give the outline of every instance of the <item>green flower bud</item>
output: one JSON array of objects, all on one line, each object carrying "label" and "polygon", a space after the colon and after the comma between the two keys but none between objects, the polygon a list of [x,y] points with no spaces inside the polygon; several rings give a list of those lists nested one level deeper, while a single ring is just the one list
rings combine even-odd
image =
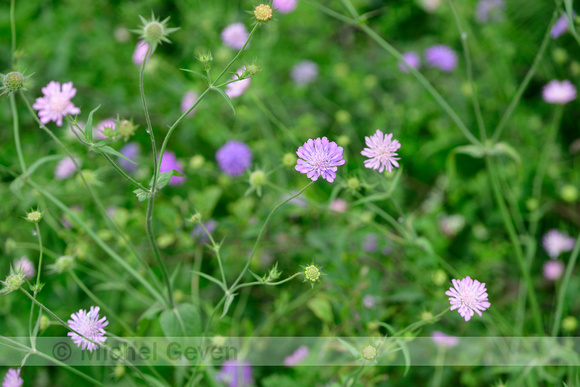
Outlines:
[{"label": "green flower bud", "polygon": [[564,186],[563,186],[561,190],[560,191],[560,195],[563,200],[569,203],[573,203],[577,201],[579,196],[578,188],[572,185],[568,184]]},{"label": "green flower bud", "polygon": [[60,274],[61,273],[68,271],[74,264],[74,258],[71,256],[65,255],[67,256],[62,256],[58,258],[53,267],[56,272]]},{"label": "green flower bud", "polygon": [[338,137],[337,141],[336,141],[339,146],[345,147],[349,145],[350,143],[351,142],[349,137],[345,135],[342,135]]},{"label": "green flower bud", "polygon": [[7,294],[17,290],[21,287],[25,280],[25,277],[23,273],[19,272],[17,273],[11,273],[2,284],[4,285],[4,287],[0,292],[0,294]]},{"label": "green flower bud", "polygon": [[372,360],[376,358],[377,354],[377,349],[374,347],[370,345],[369,345],[365,347],[362,352],[363,357],[367,360]]},{"label": "green flower bud", "polygon": [[50,320],[47,316],[43,314],[40,319],[39,326],[40,330],[43,331],[47,329],[50,325]]},{"label": "green flower bud", "polygon": [[147,20],[141,16],[139,16],[141,20],[142,24],[141,28],[133,31],[141,34],[140,37],[147,42],[153,44],[154,46],[163,42],[170,42],[167,37],[171,33],[176,31],[180,28],[167,28],[166,24],[170,20],[167,18],[162,21],[160,21],[152,14],[151,20]]},{"label": "green flower bud", "polygon": [[347,181],[347,188],[354,191],[358,190],[360,187],[360,181],[355,177],[351,178],[350,177]]},{"label": "green flower bud", "polygon": [[127,140],[135,134],[137,128],[138,127],[131,122],[132,121],[126,120],[122,120],[117,127],[118,132],[120,136]]},{"label": "green flower bud", "polygon": [[24,83],[25,78],[22,73],[18,72],[10,72],[4,76],[3,81],[3,89],[9,94],[16,92],[23,89]]},{"label": "green flower bud", "polygon": [[259,4],[254,10],[254,15],[257,21],[263,23],[267,22],[272,19],[273,15],[273,13],[272,9],[269,5],[263,4]]},{"label": "green flower bud", "polygon": [[421,314],[421,320],[426,321],[427,321],[433,318],[435,316],[430,312],[426,311]]},{"label": "green flower bud", "polygon": [[246,66],[240,77],[242,79],[250,78],[260,72],[262,70],[255,64],[251,64]]},{"label": "green flower bud", "polygon": [[344,110],[340,110],[335,113],[335,117],[336,121],[340,124],[346,124],[350,122],[351,120],[351,116],[349,112]]},{"label": "green flower bud", "polygon": [[297,156],[293,153],[287,153],[283,156],[282,163],[285,167],[294,167],[296,164],[297,160]]},{"label": "green flower bud", "polygon": [[531,198],[526,201],[526,206],[529,211],[534,211],[539,207],[539,203],[537,199],[533,198]]},{"label": "green flower bud", "polygon": [[41,212],[36,210],[29,213],[27,213],[27,215],[26,220],[32,223],[38,223],[41,221],[42,217],[43,216]]},{"label": "green flower bud", "polygon": [[317,266],[313,265],[308,265],[305,269],[304,271],[305,281],[309,281],[312,285],[316,282],[318,282],[321,276],[321,272],[319,268]]},{"label": "green flower bud", "polygon": [[252,172],[249,179],[250,185],[255,188],[259,188],[263,186],[265,183],[267,179],[266,175],[263,171],[259,170]]},{"label": "green flower bud", "polygon": [[576,317],[572,316],[568,316],[562,320],[562,327],[564,331],[571,332],[575,331],[578,327],[578,321]]},{"label": "green flower bud", "polygon": [[121,364],[120,364],[114,367],[113,374],[116,379],[119,379],[124,376],[125,372],[125,366]]},{"label": "green flower bud", "polygon": [[447,282],[448,280],[447,274],[443,271],[443,270],[439,269],[433,273],[432,278],[433,281],[435,285],[440,286],[441,286]]},{"label": "green flower bud", "polygon": [[559,64],[564,64],[568,59],[567,51],[561,48],[556,48],[552,51],[552,55],[555,62]]},{"label": "green flower bud", "polygon": [[202,218],[201,214],[198,212],[191,216],[190,221],[194,223],[198,223]]},{"label": "green flower bud", "polygon": [[198,169],[199,169],[204,165],[205,161],[204,157],[200,155],[196,155],[191,158],[189,164],[190,168],[195,170]]}]

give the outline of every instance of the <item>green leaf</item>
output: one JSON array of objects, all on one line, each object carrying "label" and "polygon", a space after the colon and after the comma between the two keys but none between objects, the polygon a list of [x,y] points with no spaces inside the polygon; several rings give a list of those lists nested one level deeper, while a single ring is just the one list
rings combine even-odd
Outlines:
[{"label": "green leaf", "polygon": [[227,294],[227,296],[224,304],[224,308],[221,317],[220,315],[220,319],[224,317],[227,313],[233,301],[236,294]]},{"label": "green leaf", "polygon": [[96,144],[90,147],[90,150],[100,154],[107,154],[116,156],[124,159],[132,163],[133,164],[137,164],[132,160],[131,160],[120,153],[111,147],[107,145],[99,145],[99,143]]},{"label": "green leaf", "polygon": [[140,320],[145,319],[152,320],[157,319],[157,315],[162,311],[164,307],[161,303],[157,302],[156,302],[148,308],[138,319],[138,321],[142,321]]},{"label": "green leaf", "polygon": [[172,171],[164,172],[160,173],[157,181],[156,188],[155,190],[158,191],[165,187],[170,181],[173,176],[183,176],[181,177],[185,176],[179,172],[179,171],[174,170],[170,170]]},{"label": "green leaf", "polygon": [[149,192],[142,189],[137,189],[132,192],[135,193],[137,197],[140,202],[148,200],[151,196],[152,194]]},{"label": "green leaf", "polygon": [[210,186],[205,189],[193,191],[191,193],[191,200],[196,210],[200,212],[202,216],[202,219],[209,219],[212,215],[215,208],[218,202],[221,197],[223,190],[218,186]]},{"label": "green leaf", "polygon": [[508,144],[504,142],[496,143],[491,152],[493,154],[505,155],[513,159],[518,165],[518,166],[521,165],[521,159],[518,153],[513,147]]},{"label": "green leaf", "polygon": [[199,72],[187,69],[184,69],[180,68],[180,70],[191,73],[195,75],[196,75],[201,78],[207,83],[209,83],[209,81],[206,76]]},{"label": "green leaf", "polygon": [[174,309],[166,310],[161,314],[159,321],[161,325],[161,328],[165,337],[200,337],[202,332],[201,318],[198,310],[196,306],[192,304],[181,304]]},{"label": "green leaf", "polygon": [[575,29],[574,21],[573,0],[564,0],[565,7],[568,18],[568,25],[570,30],[574,36],[577,36],[577,33]]},{"label": "green leaf", "polygon": [[93,115],[100,107],[100,105],[90,112],[87,121],[84,132],[84,135],[87,140],[87,142],[92,143],[93,141],[92,132],[93,132],[92,128],[93,124]]},{"label": "green leaf", "polygon": [[11,192],[15,195],[17,195],[20,191],[24,185],[24,180],[22,176],[18,176],[10,183],[9,187]]},{"label": "green leaf", "polygon": [[215,90],[222,95],[222,96],[226,101],[232,110],[234,115],[236,115],[236,111],[231,100],[223,90],[218,88],[213,89]]},{"label": "green leaf", "polygon": [[311,299],[307,304],[308,308],[321,320],[327,323],[331,324],[334,320],[334,318],[331,305],[328,299],[320,296]]},{"label": "green leaf", "polygon": [[485,154],[486,153],[484,148],[479,146],[473,145],[466,145],[464,146],[459,146],[453,149],[453,152],[461,154],[465,154],[475,158],[482,158]]},{"label": "green leaf", "polygon": [[358,350],[353,346],[352,345],[341,338],[337,336],[337,340],[344,346],[345,346],[348,350],[354,357],[358,359],[361,356]]}]

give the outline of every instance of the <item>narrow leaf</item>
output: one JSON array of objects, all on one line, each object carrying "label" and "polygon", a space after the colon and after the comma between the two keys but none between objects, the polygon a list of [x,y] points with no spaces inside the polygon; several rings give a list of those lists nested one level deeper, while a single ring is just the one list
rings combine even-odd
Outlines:
[{"label": "narrow leaf", "polygon": [[236,111],[231,100],[227,95],[222,89],[217,88],[213,90],[215,90],[222,95],[222,96],[226,101],[232,110],[234,115],[236,115]]},{"label": "narrow leaf", "polygon": [[84,135],[88,142],[91,143],[93,142],[92,132],[93,132],[92,128],[93,124],[93,114],[100,108],[99,104],[95,109],[90,112],[87,121],[85,128]]},{"label": "narrow leaf", "polygon": [[180,68],[180,70],[191,73],[198,76],[199,77],[206,81],[206,83],[210,83],[209,82],[206,76],[199,72],[187,69],[184,69]]}]

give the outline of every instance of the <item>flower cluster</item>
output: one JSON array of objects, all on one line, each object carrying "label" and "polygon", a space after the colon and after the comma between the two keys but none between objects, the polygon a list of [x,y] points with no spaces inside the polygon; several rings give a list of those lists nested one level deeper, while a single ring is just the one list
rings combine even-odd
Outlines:
[{"label": "flower cluster", "polygon": [[[451,72],[456,69],[458,60],[456,52],[448,46],[439,44],[441,45],[435,45],[428,48],[424,51],[424,57],[426,62],[429,67],[438,69],[444,72]],[[417,70],[421,67],[421,59],[418,53],[414,51],[409,51],[402,54],[403,61],[398,63],[399,69],[403,72],[408,73],[410,68]]]},{"label": "flower cluster", "polygon": [[454,279],[452,280],[453,286],[447,291],[445,293],[449,298],[451,305],[451,310],[458,309],[459,314],[468,322],[476,312],[479,316],[483,316],[481,312],[489,308],[488,295],[486,291],[485,284],[471,278],[468,276],[460,280]]},{"label": "flower cluster", "polygon": [[72,339],[75,344],[83,350],[87,350],[92,351],[98,348],[98,344],[105,342],[106,338],[105,336],[106,332],[104,329],[108,324],[107,318],[105,316],[100,318],[99,313],[100,309],[99,307],[91,306],[89,312],[83,309],[71,315],[71,320],[68,320],[69,327],[79,333],[71,332],[67,334]]}]

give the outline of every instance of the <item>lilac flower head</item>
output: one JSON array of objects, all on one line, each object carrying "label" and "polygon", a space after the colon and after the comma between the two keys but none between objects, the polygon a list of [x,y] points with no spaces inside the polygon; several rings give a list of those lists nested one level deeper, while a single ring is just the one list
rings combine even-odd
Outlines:
[{"label": "lilac flower head", "polygon": [[439,331],[434,331],[431,336],[432,340],[436,345],[446,347],[454,347],[458,345],[459,340],[457,337],[445,334]]},{"label": "lilac flower head", "polygon": [[[66,157],[59,162],[56,167],[55,172],[55,179],[60,180],[68,178],[72,176],[76,171],[76,167],[74,163],[72,158]],[[75,159],[80,168],[81,161],[79,159]]]},{"label": "lilac flower head", "polygon": [[26,279],[29,279],[33,277],[36,273],[36,271],[33,263],[29,260],[27,256],[24,256],[20,258],[13,261],[13,267],[15,271],[21,271],[24,275]]},{"label": "lilac flower head", "polygon": [[76,94],[76,90],[73,86],[72,82],[65,83],[61,85],[59,82],[52,81],[46,86],[41,89],[44,95],[45,96],[37,98],[33,106],[34,109],[38,111],[39,118],[42,124],[46,124],[52,121],[56,122],[57,126],[62,126],[63,117],[70,114],[80,114],[81,110],[70,101]]},{"label": "lilac flower head", "polygon": [[[91,340],[98,343],[102,343],[106,341],[105,333],[107,332],[103,329],[109,324],[105,316],[99,319],[100,307],[91,306],[89,312],[83,309],[71,315],[72,320],[68,320],[69,327]],[[98,348],[98,346],[73,332],[69,332],[67,335],[72,339],[75,344],[83,350],[87,350],[92,351]]]},{"label": "lilac flower head", "polygon": [[[147,52],[149,48],[149,43],[148,43],[143,40],[142,40],[137,43],[137,44],[132,57],[132,60],[134,64],[139,66],[142,65],[144,59],[147,54]],[[152,53],[151,52],[147,58],[147,60],[150,58]]]},{"label": "lilac flower head", "polygon": [[[236,98],[242,95],[246,91],[250,84],[252,78],[247,78],[240,80],[227,84],[225,92],[228,97],[232,98]],[[238,69],[237,74],[238,75],[234,74],[231,79],[233,80],[237,80],[244,70],[243,66],[242,68]]]},{"label": "lilac flower head", "polygon": [[[194,104],[198,98],[198,94],[196,92],[192,91],[187,91],[183,96],[181,100],[181,112],[184,113],[188,111]],[[196,107],[186,116],[188,117],[192,117],[198,108]]]},{"label": "lilac flower head", "polygon": [[378,250],[378,246],[377,235],[374,233],[367,233],[364,240],[362,244],[362,250],[366,252],[374,252]]},{"label": "lilac flower head", "polygon": [[298,0],[273,0],[272,4],[274,9],[281,13],[289,13],[295,10],[296,6],[297,6]]},{"label": "lilac flower head", "polygon": [[249,33],[246,28],[244,24],[239,22],[228,25],[222,32],[221,35],[222,42],[227,46],[233,49],[238,50],[242,49],[249,36]]},{"label": "lilac flower head", "polygon": [[[199,223],[194,228],[191,233],[191,237],[194,239],[198,239],[201,243],[208,243],[210,240],[208,236],[203,228]],[[209,234],[213,236],[213,233],[218,224],[218,222],[212,219],[211,219],[204,223],[205,227],[209,233]]]},{"label": "lilac flower head", "polygon": [[424,54],[427,62],[430,67],[434,67],[439,69],[445,72],[452,72],[456,68],[458,59],[455,51],[449,47],[445,45],[436,45],[426,49]]},{"label": "lilac flower head", "polygon": [[249,387],[253,383],[251,366],[246,361],[226,360],[222,365],[220,372],[216,373],[216,379],[227,384],[228,387]]},{"label": "lilac flower head", "polygon": [[447,291],[445,293],[449,298],[451,305],[450,310],[458,309],[459,314],[464,317],[465,321],[469,321],[474,314],[474,312],[481,316],[483,316],[481,312],[489,308],[488,295],[486,291],[485,284],[471,278],[468,276],[462,280],[452,279],[453,286]]},{"label": "lilac flower head", "polygon": [[[127,158],[135,162],[140,154],[140,147],[138,143],[133,142],[129,142],[120,149],[120,153]],[[137,164],[132,163],[118,156],[118,164],[125,170],[130,173],[135,173],[137,169]]]},{"label": "lilac flower head", "polygon": [[398,66],[401,71],[405,73],[409,73],[409,67],[416,69],[420,68],[420,64],[421,62],[420,57],[416,52],[410,51],[411,52],[406,52],[402,54],[402,55],[404,62],[398,62]]},{"label": "lilac flower head", "polygon": [[565,104],[572,101],[576,99],[577,95],[576,87],[568,80],[559,81],[557,80],[553,80],[544,86],[542,92],[542,96],[545,102],[553,104]]},{"label": "lilac flower head", "polygon": [[544,263],[543,270],[543,276],[548,280],[554,281],[559,279],[563,275],[565,267],[564,263],[559,260],[550,260]]},{"label": "lilac flower head", "polygon": [[369,137],[365,137],[365,142],[368,148],[364,148],[361,154],[369,158],[369,160],[364,160],[365,168],[378,169],[381,174],[385,169],[390,172],[392,172],[393,167],[399,167],[397,160],[399,160],[398,154],[396,152],[401,146],[398,140],[392,138],[392,134],[385,135],[381,130],[377,129],[374,135]]},{"label": "lilac flower head", "polygon": [[481,23],[494,22],[501,22],[504,18],[505,5],[504,0],[479,0],[477,4],[476,9],[475,17],[477,21]]},{"label": "lilac flower head", "polygon": [[371,309],[375,308],[376,304],[376,297],[367,294],[367,295],[364,296],[362,302],[363,304],[366,308]]},{"label": "lilac flower head", "polygon": [[318,68],[317,64],[310,60],[306,60],[300,62],[293,67],[290,73],[290,75],[296,85],[301,86],[305,86],[312,82],[317,78],[318,74]]},{"label": "lilac flower head", "polygon": [[287,356],[284,360],[284,365],[289,367],[297,365],[299,363],[306,358],[309,354],[309,350],[307,346],[303,345],[302,345],[296,349],[291,355]]},{"label": "lilac flower head", "polygon": [[10,368],[6,374],[3,382],[2,387],[20,387],[22,386],[24,381],[23,380],[20,376],[21,369],[19,368],[15,370],[15,369]]},{"label": "lilac flower head", "polygon": [[245,143],[238,141],[229,141],[216,152],[216,158],[219,168],[226,174],[230,176],[238,176],[244,173],[251,166],[252,158],[253,157],[250,148]]},{"label": "lilac flower head", "polygon": [[[172,170],[175,170],[183,174],[183,168],[181,164],[177,159],[175,154],[169,151],[165,151],[161,160],[160,167],[160,172],[168,172]],[[172,176],[170,180],[169,185],[174,186],[180,185],[184,183],[187,177],[176,176]]]},{"label": "lilac flower head", "polygon": [[325,136],[314,140],[310,139],[301,146],[296,152],[299,158],[295,167],[296,170],[305,175],[313,181],[316,181],[321,176],[329,182],[332,183],[336,177],[337,167],[345,163],[343,156],[343,148],[339,146],[334,142],[329,142]]},{"label": "lilac flower head", "polygon": [[559,231],[555,229],[551,229],[543,237],[542,242],[543,246],[550,258],[554,259],[558,257],[562,253],[571,251],[574,248],[575,242],[574,238],[571,237],[566,234]]},{"label": "lilac flower head", "polygon": [[[568,17],[567,13],[564,13],[561,17],[557,19],[557,20],[553,26],[550,33],[552,39],[556,39],[558,38],[566,32],[568,31],[569,26]],[[575,16],[575,13],[572,14]]]},{"label": "lilac flower head", "polygon": [[329,208],[331,210],[335,212],[341,213],[345,213],[348,209],[348,204],[345,200],[341,198],[337,198],[330,203]]},{"label": "lilac flower head", "polygon": [[94,134],[98,139],[103,139],[107,138],[104,133],[105,128],[109,128],[113,130],[116,128],[116,120],[113,118],[109,118],[99,122],[96,127]]}]

